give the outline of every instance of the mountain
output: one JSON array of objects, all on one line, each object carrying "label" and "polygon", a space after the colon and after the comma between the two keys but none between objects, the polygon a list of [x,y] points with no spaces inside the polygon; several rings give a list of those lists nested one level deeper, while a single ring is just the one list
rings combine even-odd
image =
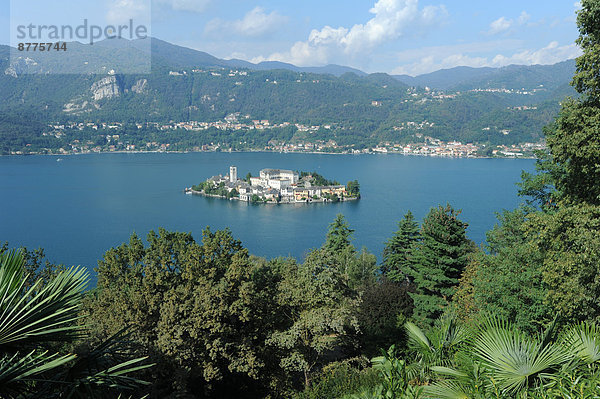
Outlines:
[{"label": "mountain", "polygon": [[491,68],[475,68],[463,66],[459,66],[451,69],[444,69],[414,77],[407,75],[394,75],[395,78],[408,85],[416,87],[428,87],[443,90],[449,89],[465,81],[468,81],[489,75],[495,69]]},{"label": "mountain", "polygon": [[234,59],[230,60],[224,60],[227,66],[232,67],[238,67],[256,70],[264,70],[283,69],[297,72],[301,72],[321,74],[330,74],[338,77],[346,73],[353,73],[360,76],[366,76],[366,73],[357,69],[349,67],[332,64],[319,67],[300,67],[287,63],[275,61],[265,61],[255,64],[241,60]]},{"label": "mountain", "polygon": [[518,90],[523,89],[531,90],[535,88],[544,87],[549,90],[554,90],[563,84],[570,81],[575,71],[575,60],[568,60],[552,65],[534,65],[530,66],[514,65],[498,68],[482,67],[484,68],[458,67],[441,70],[413,77],[406,75],[395,75],[394,77],[400,81],[411,86],[427,87],[440,90],[466,90],[496,88],[514,89]]},{"label": "mountain", "polygon": [[[326,74],[337,76],[350,72],[362,76],[368,75],[358,69],[337,65],[330,65],[319,67],[298,67],[292,64],[274,61],[267,61],[256,64],[236,59],[228,60],[220,59],[204,52],[176,45],[154,38],[148,38],[131,41],[122,39],[107,39],[96,43],[92,46],[86,45],[76,42],[67,43],[69,59],[67,63],[63,52],[50,51],[42,52],[20,52],[7,46],[0,46],[0,55],[12,53],[14,59],[21,59],[20,63],[13,63],[11,74],[36,73],[67,73],[71,74],[92,73],[105,73],[111,70],[128,73],[132,72],[149,71],[151,65],[160,68],[244,68],[254,70],[271,70],[278,69],[309,73]],[[25,62],[30,59],[36,62]]]},{"label": "mountain", "polygon": [[[282,69],[297,72],[302,72],[324,74],[330,74],[335,76],[339,76],[347,72],[351,72],[361,76],[366,76],[364,72],[354,68],[337,65],[330,65],[319,67],[300,67],[287,63],[275,61],[266,61],[255,64],[247,61],[236,59],[226,60],[218,58],[204,52],[176,45],[154,38],[148,38],[129,42],[121,40],[121,45],[126,46],[128,44],[142,51],[150,51],[152,55],[152,63],[156,62],[174,67],[202,67],[206,68],[215,67],[226,67],[245,68],[255,70],[265,70]],[[110,45],[116,40],[103,40],[99,45]]]},{"label": "mountain", "polygon": [[[382,142],[406,143],[422,140],[423,135],[441,139],[509,144],[536,141],[542,137],[542,127],[553,120],[564,97],[573,93],[569,83],[574,65],[572,60],[552,66],[514,66],[496,69],[456,68],[414,78],[406,84],[396,77],[383,73],[365,74],[360,71],[334,65],[314,68],[300,68],[290,64],[271,62],[254,64],[239,60],[223,60],[206,53],[171,44],[157,39],[138,41],[109,40],[97,43],[93,47],[69,42],[68,58],[64,52],[19,52],[6,46],[0,46],[0,153],[26,148],[59,148],[68,144],[65,138],[47,132],[49,122],[69,123],[148,122],[163,124],[189,121],[214,122],[233,117],[244,121],[265,120],[286,127],[277,129],[250,129],[244,133],[226,128],[195,132],[166,133],[159,129],[151,132],[130,127],[119,134],[138,144],[148,141],[197,146],[213,142],[245,144],[262,148],[271,140],[297,141],[334,140],[341,145],[372,146]],[[88,130],[79,140],[102,142],[106,133]],[[432,82],[439,87],[452,87],[443,93],[409,86],[427,85],[435,88]],[[140,66],[148,66],[147,72],[127,73]]]}]

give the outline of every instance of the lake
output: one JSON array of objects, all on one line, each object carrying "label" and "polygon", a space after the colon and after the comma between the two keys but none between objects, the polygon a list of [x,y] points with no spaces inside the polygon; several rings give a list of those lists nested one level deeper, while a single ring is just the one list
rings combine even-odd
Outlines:
[{"label": "lake", "polygon": [[[397,228],[397,223],[409,209],[420,220],[432,206],[449,203],[462,211],[461,218],[469,223],[468,236],[479,244],[485,240],[485,234],[496,222],[495,212],[516,207],[520,202],[515,184],[522,170],[533,171],[534,160],[502,159],[457,159],[394,155],[350,155],[251,153],[147,153],[143,154],[101,154],[59,157],[52,156],[0,157],[0,242],[8,241],[10,246],[43,247],[50,261],[69,265],[81,264],[93,269],[106,250],[127,241],[133,231],[145,238],[149,230],[165,227],[170,230],[190,231],[198,241],[206,225],[214,230],[228,228],[253,254],[267,257],[292,256],[301,259],[308,250],[322,244],[329,224],[338,212],[344,214],[354,232],[356,248],[365,246],[380,259],[385,242]],[[244,177],[249,170],[255,176],[262,168],[277,168],[318,172],[328,178],[344,183],[357,178],[361,186],[362,200],[332,204],[252,205],[240,202],[184,194],[183,189],[218,173],[227,174],[230,165],[238,166],[238,176]]]}]

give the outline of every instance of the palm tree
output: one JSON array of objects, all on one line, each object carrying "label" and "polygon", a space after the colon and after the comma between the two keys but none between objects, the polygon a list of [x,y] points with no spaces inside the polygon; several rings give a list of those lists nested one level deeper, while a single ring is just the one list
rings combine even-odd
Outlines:
[{"label": "palm tree", "polygon": [[[144,358],[134,360],[110,366],[100,360],[105,349],[113,347],[120,341],[118,336],[99,346],[99,350],[91,351],[87,356],[76,359],[76,355],[72,353],[63,354],[60,350],[54,349],[56,345],[72,343],[85,336],[84,326],[78,325],[80,305],[90,276],[83,268],[74,267],[59,273],[45,285],[39,280],[30,287],[26,287],[27,277],[24,273],[24,258],[20,252],[7,251],[0,254],[0,397],[25,397],[34,391],[36,396],[40,396],[40,389],[46,389],[52,393],[70,391],[75,398],[78,388],[83,388],[93,394],[95,387],[107,387],[121,389],[135,387],[144,382],[131,378],[128,374],[150,365],[139,365]],[[83,363],[97,366],[87,368],[86,373],[72,372]],[[94,394],[81,396],[93,397]]]},{"label": "palm tree", "polygon": [[411,378],[415,379],[420,383],[427,383],[431,378],[431,368],[435,366],[448,366],[452,364],[452,358],[465,342],[469,336],[469,330],[457,323],[453,317],[446,317],[436,321],[435,326],[426,333],[413,323],[409,322],[405,323],[405,327],[408,335],[408,347],[415,360],[411,366]]},{"label": "palm tree", "polygon": [[426,388],[427,397],[444,398],[457,398],[520,397],[529,393],[543,397],[567,397],[559,393],[573,388],[567,384],[577,384],[591,392],[598,392],[600,379],[598,368],[600,360],[600,329],[595,325],[581,324],[567,328],[563,334],[556,334],[557,327],[556,318],[542,335],[528,336],[500,318],[494,317],[487,317],[478,328],[473,336],[461,350],[459,358],[464,360],[457,362],[457,367],[435,366],[431,369],[440,377],[440,381]]}]

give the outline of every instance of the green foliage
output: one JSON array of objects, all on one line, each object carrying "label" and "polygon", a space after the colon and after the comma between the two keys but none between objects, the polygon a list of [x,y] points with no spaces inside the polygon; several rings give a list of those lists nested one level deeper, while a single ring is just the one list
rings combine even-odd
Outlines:
[{"label": "green foliage", "polygon": [[[69,345],[74,343],[76,339],[86,337],[85,326],[78,324],[80,307],[88,277],[88,273],[78,267],[59,272],[56,276],[46,281],[39,279],[27,288],[27,277],[24,273],[25,260],[20,252],[2,251],[0,255],[0,345],[0,397],[55,397],[60,391],[71,397],[89,397],[93,398],[114,395],[115,391],[131,391],[146,383],[130,375],[149,366],[140,364],[143,358],[119,361],[114,357],[108,357],[103,354],[65,353],[64,348],[58,349],[55,344]],[[110,346],[117,341],[114,337],[103,345]]]},{"label": "green foliage", "polygon": [[324,363],[326,356],[331,356],[336,349],[359,331],[356,313],[359,304],[358,295],[350,289],[342,272],[337,258],[330,251],[318,249],[310,252],[301,266],[293,262],[289,262],[282,271],[282,279],[278,286],[277,302],[287,320],[287,328],[273,333],[267,342],[286,351],[280,361],[281,366],[286,370],[302,372],[306,388],[310,385],[314,368]]},{"label": "green foliage", "polygon": [[337,263],[338,267],[344,278],[347,285],[354,290],[363,288],[363,286],[374,282],[376,275],[376,257],[364,248],[358,253],[355,247],[351,243],[354,230],[350,228],[342,214],[338,214],[333,222],[329,225],[329,229],[326,236],[326,240],[321,249],[325,252],[328,252]]},{"label": "green foliage", "polygon": [[555,186],[568,202],[585,202],[596,205],[600,205],[600,189],[597,183],[600,176],[600,170],[597,166],[600,162],[600,139],[597,132],[600,121],[600,80],[598,70],[600,63],[600,26],[597,21],[600,14],[600,6],[596,0],[586,0],[581,2],[582,8],[578,13],[577,22],[580,33],[577,43],[583,51],[583,55],[576,60],[576,73],[573,79],[573,85],[582,97],[576,100],[570,99],[562,103],[559,116],[554,127],[546,132],[548,146],[552,153],[553,161],[564,171],[556,177]]},{"label": "green foliage", "polygon": [[544,283],[547,287],[546,301],[556,311],[560,312],[567,320],[572,322],[583,321],[600,322],[600,283],[597,277],[600,272],[600,238],[598,234],[600,227],[600,207],[586,204],[580,204],[561,207],[556,211],[548,214],[539,213],[531,215],[528,227],[532,233],[530,245],[543,254],[543,258],[538,264],[538,273],[542,274]]},{"label": "green foliage", "polygon": [[543,334],[527,335],[504,320],[493,316],[488,316],[476,328],[472,336],[461,349],[452,367],[433,367],[438,376],[438,381],[425,389],[429,396],[439,398],[472,397],[477,398],[532,397],[537,398],[566,397],[562,394],[568,392],[578,397],[587,398],[590,393],[597,392],[598,386],[598,360],[596,356],[600,343],[595,325],[578,325],[567,328],[562,334],[558,332],[556,320],[547,327]]},{"label": "green foliage", "polygon": [[346,186],[346,190],[351,196],[360,197],[360,185],[357,179],[352,181],[349,181]]},{"label": "green foliage", "polygon": [[373,356],[377,354],[380,348],[384,348],[395,344],[399,347],[403,347],[406,341],[404,330],[404,324],[412,315],[414,306],[413,301],[409,294],[409,284],[394,282],[384,278],[379,281],[369,283],[360,288],[362,292],[360,307],[357,315],[361,333],[360,340],[363,353],[367,356]]},{"label": "green foliage", "polygon": [[563,194],[565,200],[572,202],[585,202],[596,205],[600,205],[600,189],[597,183],[600,176],[600,171],[597,166],[600,162],[600,139],[597,134],[597,130],[600,123],[600,103],[593,103],[589,101],[581,101],[569,100],[564,102],[556,124],[556,128],[549,131],[547,135],[547,142],[554,160],[564,171],[557,179],[555,183],[557,190]]},{"label": "green foliage", "polygon": [[334,362],[324,367],[323,369],[315,379],[312,386],[306,390],[295,395],[293,399],[307,399],[340,398],[345,397],[348,393],[374,389],[382,381],[377,370],[368,367],[368,360],[364,358],[348,359],[341,362]]},{"label": "green foliage", "polygon": [[410,376],[413,379],[421,383],[426,383],[432,381],[432,371],[434,367],[442,367],[449,366],[457,352],[469,337],[469,331],[452,317],[445,317],[435,321],[434,326],[425,332],[413,323],[409,322],[405,324],[406,331],[408,335],[408,350],[413,359]]},{"label": "green foliage", "polygon": [[578,92],[584,95],[587,99],[597,103],[600,98],[600,63],[600,54],[597,47],[600,43],[600,5],[596,0],[583,0],[581,3],[581,9],[578,13],[577,18],[577,24],[580,34],[576,42],[580,46],[583,51],[583,55],[576,59],[576,73],[573,79],[573,84]]},{"label": "green foliage", "polygon": [[381,267],[381,272],[385,275],[394,280],[400,281],[406,278],[406,274],[411,266],[411,256],[414,246],[420,238],[419,227],[415,221],[412,212],[408,211],[403,218],[398,224],[398,229],[390,239],[386,243],[383,253],[383,263]]},{"label": "green foliage", "polygon": [[336,180],[329,180],[319,174],[315,171],[311,172],[300,171],[299,176],[300,180],[309,181],[312,186],[331,186],[340,184]]},{"label": "green foliage", "polygon": [[326,240],[324,244],[323,249],[336,253],[338,253],[349,248],[355,249],[351,244],[352,236],[354,230],[350,229],[342,214],[338,214],[333,222],[329,225],[329,229],[327,233]]},{"label": "green foliage", "polygon": [[422,387],[412,385],[410,382],[410,374],[409,370],[410,366],[407,365],[405,360],[402,360],[397,357],[396,348],[392,345],[387,351],[382,350],[382,356],[371,359],[373,363],[373,368],[379,372],[383,381],[380,385],[373,389],[364,391],[356,395],[349,396],[349,399],[415,399],[422,398],[423,391]]},{"label": "green foliage", "polygon": [[202,244],[197,244],[189,233],[169,233],[161,228],[158,234],[151,232],[147,236],[148,248],[134,234],[128,243],[108,251],[98,266],[98,288],[95,300],[89,303],[90,321],[96,336],[100,338],[118,331],[125,325],[133,326],[132,338],[139,346],[139,354],[150,355],[159,365],[153,372],[152,379],[156,381],[152,388],[155,395],[161,396],[171,392],[199,394],[206,391],[234,394],[238,390],[257,391],[270,383],[267,379],[277,373],[266,373],[270,352],[264,342],[279,318],[269,300],[275,296],[276,281],[267,264],[253,260],[228,230],[212,233],[209,229],[204,230]]},{"label": "green foliage", "polygon": [[[487,319],[476,334],[472,342],[472,353],[481,364],[490,371],[495,378],[499,389],[505,392],[513,394],[520,390],[541,384],[542,373],[551,371],[558,365],[565,363],[570,359],[571,355],[560,345],[547,337],[554,332],[548,331],[544,334],[531,337],[526,335],[502,320],[494,317]],[[551,330],[554,325],[549,326]]]},{"label": "green foliage", "polygon": [[421,239],[412,251],[411,266],[402,271],[415,286],[415,292],[411,294],[415,303],[415,319],[420,323],[432,324],[444,311],[448,306],[454,294],[460,278],[468,262],[468,256],[474,250],[474,245],[466,236],[466,230],[467,224],[458,219],[459,212],[455,211],[449,204],[443,207],[432,208],[423,221],[421,229]]},{"label": "green foliage", "polygon": [[521,176],[521,182],[516,183],[519,188],[519,196],[525,197],[528,205],[532,207],[538,207],[545,211],[549,211],[555,208],[560,197],[560,193],[556,191],[555,182],[561,179],[564,169],[553,161],[551,153],[539,151],[536,154],[536,174],[522,171]]},{"label": "green foliage", "polygon": [[[544,279],[542,265],[544,261],[544,251],[531,240],[540,230],[529,225],[531,208],[522,207],[512,211],[505,211],[497,216],[500,223],[487,233],[487,253],[479,251],[472,256],[455,298],[455,309],[466,319],[472,318],[481,311],[491,312],[511,322],[518,328],[531,334],[551,320],[552,308],[547,302],[548,285]],[[464,309],[470,309],[468,313],[463,313]]]}]

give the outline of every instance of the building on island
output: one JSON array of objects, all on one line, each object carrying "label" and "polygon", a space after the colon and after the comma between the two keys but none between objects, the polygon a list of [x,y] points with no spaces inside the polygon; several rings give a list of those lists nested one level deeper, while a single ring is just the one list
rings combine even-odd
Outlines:
[{"label": "building on island", "polygon": [[253,186],[260,186],[261,184],[261,179],[258,177],[250,177],[250,185]]},{"label": "building on island", "polygon": [[[246,202],[262,201],[274,203],[315,202],[322,202],[344,200],[358,198],[350,196],[344,185],[315,186],[311,185],[311,175],[300,178],[299,173],[290,170],[278,169],[265,169],[261,170],[258,177],[251,177],[247,180],[238,178],[236,166],[230,166],[228,176],[217,175],[207,179],[205,183],[212,187],[208,193],[214,196],[215,190],[225,193],[234,193],[230,198]],[[206,194],[206,187],[201,191]],[[216,194],[225,196],[225,194]]]},{"label": "building on island", "polygon": [[260,176],[261,180],[265,181],[272,180],[290,180],[292,185],[293,184],[297,183],[299,179],[299,174],[290,170],[274,169],[264,169],[260,171]]}]

